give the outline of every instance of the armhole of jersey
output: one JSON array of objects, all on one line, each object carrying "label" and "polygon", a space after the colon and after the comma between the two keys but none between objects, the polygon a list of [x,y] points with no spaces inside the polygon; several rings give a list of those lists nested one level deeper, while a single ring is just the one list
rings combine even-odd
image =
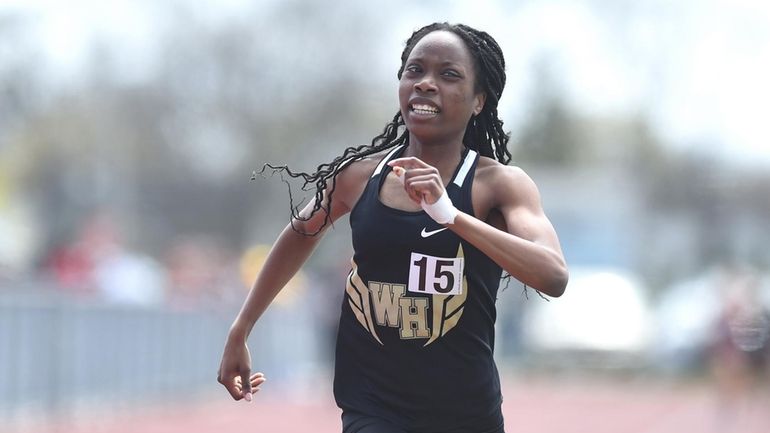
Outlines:
[{"label": "armhole of jersey", "polygon": [[350,212],[351,217],[358,207],[358,206],[367,194],[370,194],[370,189],[374,187],[371,184],[375,183],[377,194],[379,194],[379,188],[382,182],[381,178],[379,183],[372,180],[382,172],[387,162],[392,159],[394,155],[402,149],[406,145],[399,145],[389,151],[383,159],[379,163],[367,182],[361,194],[356,202],[353,206]]},{"label": "armhole of jersey", "polygon": [[385,165],[393,156],[396,153],[402,148],[404,147],[403,143],[402,145],[397,146],[390,151],[380,162],[373,173],[370,178],[374,178],[376,176],[381,173]]}]

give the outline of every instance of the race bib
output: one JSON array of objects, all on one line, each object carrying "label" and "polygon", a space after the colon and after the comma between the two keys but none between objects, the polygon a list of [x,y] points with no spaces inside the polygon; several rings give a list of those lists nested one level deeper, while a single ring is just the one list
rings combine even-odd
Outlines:
[{"label": "race bib", "polygon": [[462,280],[464,269],[464,257],[446,258],[438,257],[416,253],[411,253],[408,289],[409,292],[429,294],[450,295],[458,295],[462,294]]}]

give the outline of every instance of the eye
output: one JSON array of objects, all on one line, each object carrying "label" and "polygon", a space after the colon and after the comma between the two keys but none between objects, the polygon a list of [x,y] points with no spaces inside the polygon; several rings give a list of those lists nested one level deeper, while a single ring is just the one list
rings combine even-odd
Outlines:
[{"label": "eye", "polygon": [[457,71],[452,69],[448,69],[444,71],[443,70],[442,75],[453,78],[460,78],[463,76]]},{"label": "eye", "polygon": [[417,73],[421,72],[422,70],[420,66],[415,64],[409,64],[404,69],[406,72]]}]

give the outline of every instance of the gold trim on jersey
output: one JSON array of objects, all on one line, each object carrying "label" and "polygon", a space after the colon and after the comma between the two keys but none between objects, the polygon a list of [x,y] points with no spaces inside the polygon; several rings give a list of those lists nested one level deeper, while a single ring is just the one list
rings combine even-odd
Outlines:
[{"label": "gold trim on jersey", "polygon": [[351,258],[352,269],[347,280],[346,290],[349,297],[349,303],[357,319],[372,335],[380,344],[383,344],[376,332],[371,314],[370,297],[370,292],[366,284],[362,281],[357,272],[357,264]]}]

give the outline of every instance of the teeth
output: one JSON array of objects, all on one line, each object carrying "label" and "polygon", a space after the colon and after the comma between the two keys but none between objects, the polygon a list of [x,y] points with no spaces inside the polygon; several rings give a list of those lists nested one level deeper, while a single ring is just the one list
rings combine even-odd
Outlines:
[{"label": "teeth", "polygon": [[412,107],[413,111],[419,114],[436,114],[440,111],[438,109],[429,105],[423,104],[414,104]]}]

